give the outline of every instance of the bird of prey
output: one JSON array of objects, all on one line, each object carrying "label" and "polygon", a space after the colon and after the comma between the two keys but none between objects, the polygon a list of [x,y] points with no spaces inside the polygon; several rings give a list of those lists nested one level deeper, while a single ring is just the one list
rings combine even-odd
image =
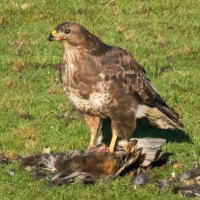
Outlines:
[{"label": "bird of prey", "polygon": [[116,149],[115,153],[111,153],[108,149],[101,145],[101,144],[94,146],[87,152],[82,151],[78,150],[71,150],[55,154],[45,153],[38,153],[34,155],[28,156],[21,159],[21,166],[30,166],[35,167],[36,172],[41,174],[41,170],[48,170],[54,172],[51,176],[50,180],[54,185],[58,185],[67,184],[71,182],[74,182],[78,179],[84,179],[84,182],[91,183],[97,178],[103,178],[104,180],[110,177],[117,177],[126,171],[127,169],[132,170],[136,169],[139,167],[147,167],[152,163],[158,160],[162,154],[161,148],[163,144],[166,140],[159,138],[132,138],[128,143],[120,142]]},{"label": "bird of prey", "polygon": [[150,123],[158,128],[167,129],[178,129],[183,130],[183,125],[179,120],[178,114],[171,108],[166,103],[159,94],[145,74],[145,70],[137,63],[130,53],[119,47],[107,45],[81,25],[71,22],[66,22],[57,26],[49,35],[49,41],[59,41],[62,45],[64,53],[60,69],[60,78],[65,92],[76,108],[80,116],[84,119],[88,126],[91,134],[91,137],[89,146],[93,146],[97,142],[95,137],[100,127],[103,118],[111,118],[111,123],[112,137],[109,148],[111,152],[114,152],[115,143],[118,137],[124,140],[128,140],[132,134],[136,127],[136,119],[140,118],[147,117]]}]

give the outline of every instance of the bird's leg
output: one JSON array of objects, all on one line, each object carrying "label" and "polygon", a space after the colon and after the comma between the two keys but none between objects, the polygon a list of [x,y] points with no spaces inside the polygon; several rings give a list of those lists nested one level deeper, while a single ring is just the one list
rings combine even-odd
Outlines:
[{"label": "bird's leg", "polygon": [[136,119],[134,110],[130,110],[129,107],[125,107],[126,103],[127,102],[119,102],[118,105],[122,104],[122,107],[113,107],[109,112],[113,116],[110,116],[112,123],[111,121],[112,135],[112,139],[109,148],[111,152],[114,152],[115,142],[116,144],[117,137],[124,139],[122,140],[127,140],[126,143],[127,150],[129,153],[130,146],[129,148],[129,143],[128,141],[131,136],[133,131],[135,130],[136,124]]},{"label": "bird's leg", "polygon": [[109,148],[110,152],[114,153],[112,152],[114,152],[115,145],[118,135],[116,129],[112,128],[112,137],[111,142]]},{"label": "bird's leg", "polygon": [[96,117],[85,114],[81,115],[85,118],[84,119],[88,126],[90,131],[91,136],[89,146],[90,147],[96,144],[96,135],[99,129],[100,124],[100,120],[101,121],[99,117]]},{"label": "bird's leg", "polygon": [[94,144],[99,143],[101,142],[100,139],[102,139],[102,131],[101,133],[102,125],[102,119],[101,119],[98,117],[92,116],[82,112],[79,110],[77,110],[77,112],[80,118],[81,118],[85,121],[89,128],[91,136],[89,146],[88,148],[91,148],[89,147],[96,145]]},{"label": "bird's leg", "polygon": [[92,132],[94,133],[91,132],[91,136],[90,140],[89,147],[93,146],[95,143],[95,139],[96,133]]}]

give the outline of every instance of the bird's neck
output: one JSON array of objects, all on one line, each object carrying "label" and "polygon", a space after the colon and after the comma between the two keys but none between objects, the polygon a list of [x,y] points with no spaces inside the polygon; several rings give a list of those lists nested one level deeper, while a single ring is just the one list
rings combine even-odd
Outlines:
[{"label": "bird's neck", "polygon": [[76,58],[80,55],[80,53],[77,48],[74,47],[66,43],[61,44],[63,45],[63,62],[68,63],[68,65],[69,65],[74,62]]},{"label": "bird's neck", "polygon": [[85,44],[85,48],[87,48],[89,52],[89,54],[93,55],[94,56],[101,56],[107,52],[110,48],[110,46],[105,44],[106,43],[104,43],[97,37],[93,35],[89,41],[87,41],[89,42]]}]

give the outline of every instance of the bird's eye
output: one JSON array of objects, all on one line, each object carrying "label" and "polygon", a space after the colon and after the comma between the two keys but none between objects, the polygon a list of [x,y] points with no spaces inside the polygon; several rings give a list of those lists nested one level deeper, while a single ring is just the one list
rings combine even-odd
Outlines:
[{"label": "bird's eye", "polygon": [[70,30],[68,29],[64,31],[65,34],[69,34],[70,32]]}]

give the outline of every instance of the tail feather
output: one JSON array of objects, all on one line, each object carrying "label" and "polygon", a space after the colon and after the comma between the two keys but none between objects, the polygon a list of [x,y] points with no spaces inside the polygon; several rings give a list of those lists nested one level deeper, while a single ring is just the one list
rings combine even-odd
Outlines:
[{"label": "tail feather", "polygon": [[170,108],[165,106],[157,105],[158,110],[162,113],[163,117],[162,115],[162,118],[165,118],[167,122],[173,126],[175,128],[182,130],[184,130],[184,126],[183,125],[179,120],[179,115],[173,110],[175,109]]},{"label": "tail feather", "polygon": [[178,116],[178,114],[172,109],[166,106],[163,106],[159,104],[158,103],[157,107],[150,107],[146,105],[139,105],[137,110],[136,113],[136,117],[138,118],[147,117],[150,123],[155,126],[159,128],[166,129],[179,129],[184,131],[183,124],[179,121]]}]

